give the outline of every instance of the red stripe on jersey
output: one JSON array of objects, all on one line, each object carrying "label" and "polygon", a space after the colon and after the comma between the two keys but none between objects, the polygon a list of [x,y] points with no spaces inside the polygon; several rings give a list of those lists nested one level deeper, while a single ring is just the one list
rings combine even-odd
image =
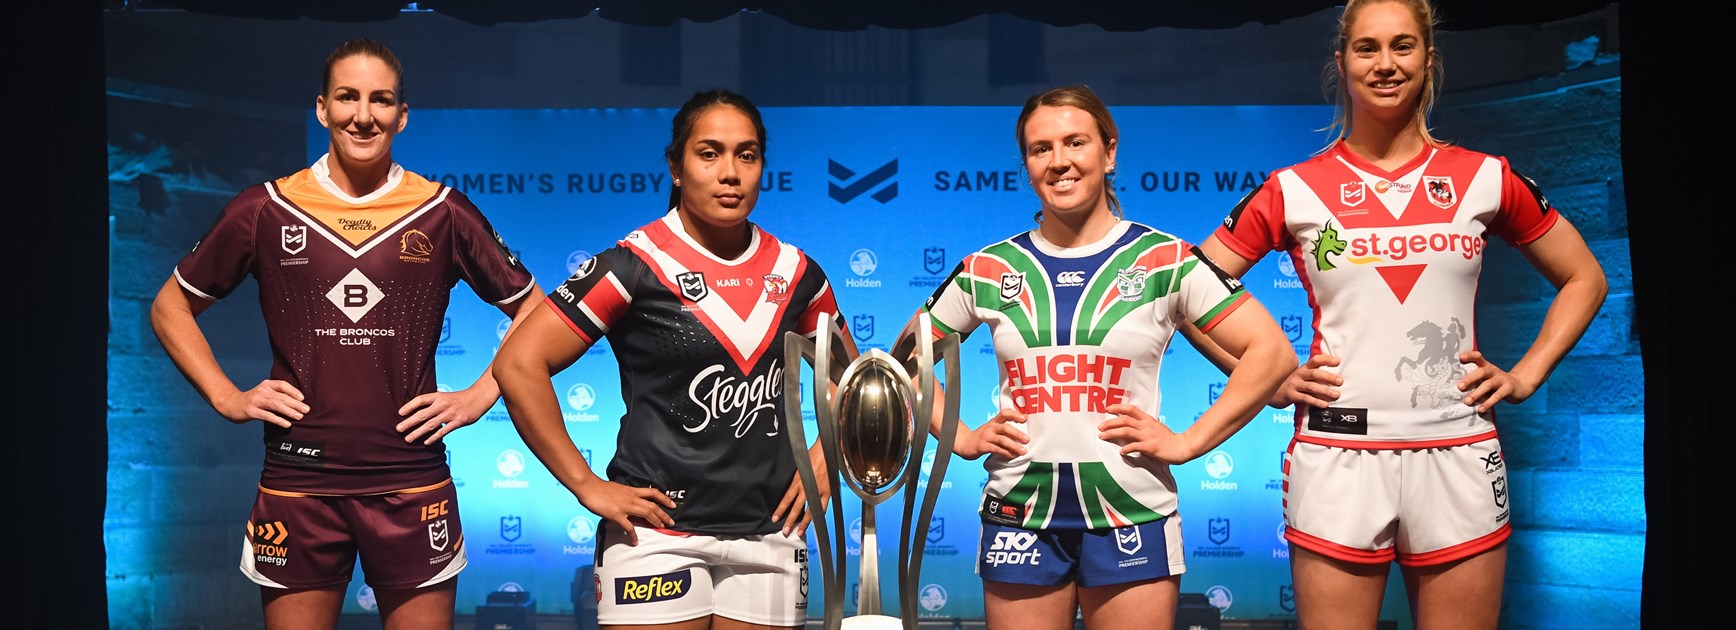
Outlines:
[{"label": "red stripe on jersey", "polygon": [[1444,439],[1408,441],[1369,441],[1343,440],[1300,434],[1295,437],[1297,441],[1331,447],[1358,450],[1397,450],[1451,447],[1474,443],[1497,438],[1495,429],[1475,435]]},{"label": "red stripe on jersey", "polygon": [[624,315],[631,303],[631,298],[611,270],[589,291],[579,303],[579,307],[593,318],[593,324],[606,332]]},{"label": "red stripe on jersey", "polygon": [[596,340],[592,339],[575,323],[570,319],[552,296],[544,296],[545,305],[571,330],[585,342],[587,346],[594,345]]},{"label": "red stripe on jersey", "polygon": [[1474,556],[1497,546],[1509,538],[1511,534],[1511,523],[1503,523],[1496,531],[1464,543],[1429,552],[1413,554],[1399,554],[1397,560],[1400,565],[1415,567],[1439,565]]},{"label": "red stripe on jersey", "polygon": [[1353,548],[1310,535],[1288,526],[1284,537],[1292,544],[1319,554],[1343,561],[1358,564],[1383,564],[1391,562],[1397,555],[1394,549],[1390,547],[1373,551]]}]

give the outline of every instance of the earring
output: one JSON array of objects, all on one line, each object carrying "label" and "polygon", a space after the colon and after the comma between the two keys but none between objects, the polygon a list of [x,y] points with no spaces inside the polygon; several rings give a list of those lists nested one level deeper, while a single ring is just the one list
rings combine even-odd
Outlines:
[{"label": "earring", "polygon": [[680,179],[678,178],[674,178],[672,183],[676,186],[680,186],[681,184]]}]

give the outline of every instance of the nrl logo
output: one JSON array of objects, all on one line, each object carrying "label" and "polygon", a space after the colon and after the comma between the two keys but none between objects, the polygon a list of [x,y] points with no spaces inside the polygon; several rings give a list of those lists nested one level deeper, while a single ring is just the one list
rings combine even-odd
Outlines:
[{"label": "nrl logo", "polygon": [[296,255],[302,252],[307,244],[306,226],[281,226],[281,245],[284,251],[291,255]]},{"label": "nrl logo", "polygon": [[685,272],[676,277],[681,295],[692,301],[697,302],[705,298],[709,293],[702,272]]},{"label": "nrl logo", "polygon": [[1002,274],[1000,281],[1000,289],[999,294],[1001,299],[1011,301],[1018,297],[1024,290],[1024,272],[1008,272]]}]

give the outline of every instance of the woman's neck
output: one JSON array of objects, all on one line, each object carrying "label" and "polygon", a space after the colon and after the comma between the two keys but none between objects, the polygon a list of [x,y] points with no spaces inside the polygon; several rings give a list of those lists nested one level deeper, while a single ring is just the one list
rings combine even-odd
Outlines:
[{"label": "woman's neck", "polygon": [[353,197],[363,197],[378,190],[385,185],[390,175],[392,162],[389,156],[370,164],[351,164],[343,162],[334,151],[328,161],[328,172],[332,183],[345,193]]},{"label": "woman's neck", "polygon": [[1038,230],[1044,240],[1058,247],[1068,248],[1081,246],[1096,242],[1106,236],[1113,227],[1118,224],[1120,219],[1104,204],[1090,212],[1078,214],[1052,212],[1045,209]]}]

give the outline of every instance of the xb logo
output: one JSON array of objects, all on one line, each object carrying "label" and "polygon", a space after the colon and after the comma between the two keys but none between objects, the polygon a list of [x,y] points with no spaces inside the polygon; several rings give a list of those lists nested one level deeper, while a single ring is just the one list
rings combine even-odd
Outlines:
[{"label": "xb logo", "polygon": [[866,174],[858,177],[856,172],[834,160],[828,159],[828,173],[834,181],[828,183],[828,195],[841,204],[846,204],[872,189],[880,188],[869,196],[883,205],[895,198],[898,193],[896,181],[892,181],[897,172],[897,160],[894,159]]}]

